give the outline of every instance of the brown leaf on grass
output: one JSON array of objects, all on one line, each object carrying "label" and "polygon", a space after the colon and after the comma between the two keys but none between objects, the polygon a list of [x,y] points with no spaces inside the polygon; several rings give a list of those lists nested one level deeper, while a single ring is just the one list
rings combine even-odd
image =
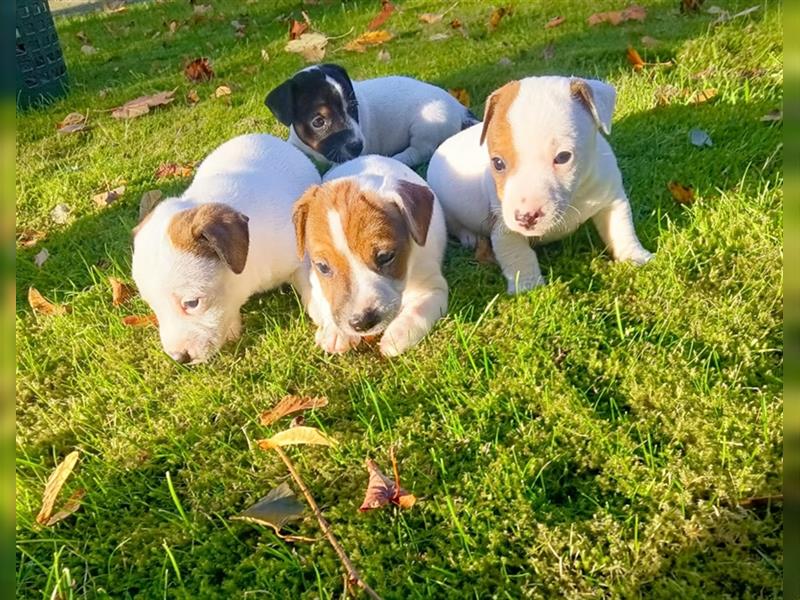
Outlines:
[{"label": "brown leaf on grass", "polygon": [[56,467],[49,477],[45,485],[43,496],[41,509],[36,517],[36,522],[46,526],[51,517],[55,502],[65,482],[73,470],[79,459],[79,452],[76,450],[67,455]]},{"label": "brown leaf on grass", "polygon": [[262,439],[257,442],[258,446],[263,449],[270,449],[290,445],[305,444],[329,446],[335,446],[336,442],[321,431],[313,427],[303,426],[299,426],[279,432],[268,439]]},{"label": "brown leaf on grass", "polygon": [[708,88],[697,92],[689,96],[689,104],[703,104],[710,101],[717,96],[718,92],[717,88]]},{"label": "brown leaf on grass", "polygon": [[646,63],[642,59],[637,50],[630,45],[627,49],[626,55],[629,62],[633,67],[635,71],[640,71],[644,67]]},{"label": "brown leaf on grass", "polygon": [[390,0],[381,0],[381,10],[372,21],[368,24],[367,29],[371,31],[379,29],[391,16],[395,10],[395,7]]},{"label": "brown leaf on grass", "polygon": [[471,99],[468,91],[464,88],[454,88],[447,91],[465,107],[469,108]]},{"label": "brown leaf on grass", "polygon": [[193,172],[193,166],[190,164],[181,164],[173,162],[163,163],[159,165],[155,173],[156,180],[160,180],[170,178],[183,178],[191,176]]},{"label": "brown leaf on grass", "polygon": [[72,112],[67,115],[62,121],[57,124],[57,131],[61,134],[65,134],[78,132],[87,129],[87,117],[80,113]]},{"label": "brown leaf on grass", "polygon": [[35,313],[47,316],[62,316],[70,312],[70,307],[66,305],[60,305],[52,303],[44,298],[40,292],[35,287],[29,287],[28,300],[30,306]]},{"label": "brown leaf on grass", "polygon": [[87,34],[83,31],[81,31],[83,30],[79,31],[75,34],[77,39],[83,44],[91,44],[90,39]]},{"label": "brown leaf on grass", "polygon": [[221,85],[216,88],[214,94],[215,98],[221,98],[226,96],[230,96],[232,92],[230,87],[226,85]]},{"label": "brown leaf on grass", "polygon": [[154,313],[147,315],[130,315],[126,316],[121,319],[123,325],[130,327],[139,327],[158,326],[158,320]]},{"label": "brown leaf on grass", "polygon": [[184,74],[191,82],[203,82],[212,79],[215,75],[208,58],[204,57],[199,57],[186,64],[184,68]]},{"label": "brown leaf on grass", "polygon": [[304,33],[298,39],[289,41],[284,48],[286,52],[299,54],[308,62],[319,62],[324,58],[328,42],[328,38],[324,35],[319,33]]},{"label": "brown leaf on grass", "polygon": [[159,190],[151,190],[144,193],[140,199],[139,208],[139,222],[141,222],[143,218],[153,210],[163,197],[163,193]]},{"label": "brown leaf on grass", "polygon": [[396,460],[392,451],[391,456],[395,478],[391,480],[382,473],[376,463],[371,459],[366,459],[366,464],[369,475],[369,480],[364,500],[358,510],[363,512],[381,507],[391,502],[405,509],[412,507],[416,501],[416,497],[400,486]]},{"label": "brown leaf on grass", "polygon": [[381,48],[375,57],[378,62],[383,62],[385,63],[391,61],[391,54],[385,48]]},{"label": "brown leaf on grass", "polygon": [[498,264],[489,239],[485,237],[480,236],[477,241],[474,256],[476,261],[481,264]]},{"label": "brown leaf on grass", "polygon": [[126,187],[123,185],[110,190],[98,193],[92,196],[92,200],[99,208],[104,208],[112,204],[124,194]]},{"label": "brown leaf on grass", "polygon": [[694,200],[694,188],[690,185],[685,185],[673,180],[673,181],[668,182],[667,186],[675,201],[683,205],[691,204]]},{"label": "brown leaf on grass", "polygon": [[491,33],[497,29],[504,17],[509,16],[513,13],[510,7],[497,7],[492,13],[489,20],[488,25],[488,29]]},{"label": "brown leaf on grass", "polygon": [[200,99],[198,92],[194,89],[193,89],[186,93],[186,100],[188,104],[193,105],[199,103]]},{"label": "brown leaf on grass", "polygon": [[272,527],[277,534],[281,535],[280,530],[284,525],[301,517],[304,511],[304,506],[299,501],[288,483],[283,482],[255,504],[231,519],[251,522]]},{"label": "brown leaf on grass", "polygon": [[379,30],[375,31],[369,31],[364,33],[357,38],[347,43],[343,48],[348,51],[363,52],[370,46],[380,45],[392,39],[394,35],[389,32],[384,30]]},{"label": "brown leaf on grass", "polygon": [[97,49],[93,46],[89,44],[85,44],[80,47],[81,52],[87,55],[91,55],[97,53]]},{"label": "brown leaf on grass", "polygon": [[550,20],[545,24],[545,28],[554,28],[560,25],[565,21],[565,17],[561,16],[556,16]]},{"label": "brown leaf on grass", "polygon": [[50,214],[51,219],[57,224],[64,224],[68,222],[72,211],[70,207],[64,203],[60,203],[53,208]]},{"label": "brown leaf on grass", "polygon": [[201,17],[210,16],[213,12],[213,6],[211,5],[195,4],[193,8],[193,12],[194,16]]},{"label": "brown leaf on grass", "polygon": [[260,423],[267,427],[284,416],[295,412],[313,409],[321,408],[328,405],[328,401],[326,397],[311,397],[292,395],[287,395],[276,406],[269,410],[262,412],[260,416]]},{"label": "brown leaf on grass", "polygon": [[775,495],[759,496],[741,499],[737,501],[737,505],[743,508],[749,509],[750,508],[762,508],[774,504],[783,504],[784,500],[784,494],[777,494]]},{"label": "brown leaf on grass", "polygon": [[175,90],[143,96],[136,98],[113,110],[112,117],[119,119],[124,119],[135,118],[143,115],[149,113],[152,108],[169,104],[174,100],[174,96]]},{"label": "brown leaf on grass", "polygon": [[440,22],[444,17],[444,13],[424,13],[419,15],[418,20],[423,23],[428,24],[434,24]]},{"label": "brown leaf on grass", "polygon": [[167,25],[168,31],[172,34],[176,33],[180,26],[180,23],[176,20],[171,20]]},{"label": "brown leaf on grass", "polygon": [[108,280],[112,290],[112,305],[116,307],[128,301],[132,297],[134,296],[135,292],[131,287],[115,277],[109,277]]},{"label": "brown leaf on grass", "polygon": [[303,21],[299,21],[295,19],[291,19],[289,25],[289,29],[288,34],[289,40],[296,40],[300,38],[302,34],[307,32],[310,26],[308,22]]},{"label": "brown leaf on grass", "polygon": [[48,527],[54,525],[74,513],[80,508],[82,499],[85,495],[86,491],[81,488],[75,491],[69,498],[58,512],[50,517],[44,525]]},{"label": "brown leaf on grass", "polygon": [[46,233],[38,230],[26,229],[18,233],[16,237],[16,243],[22,248],[32,248],[40,241],[46,237]]},{"label": "brown leaf on grass", "polygon": [[589,26],[594,26],[602,23],[607,22],[614,26],[620,25],[621,23],[632,20],[643,22],[646,18],[647,13],[644,7],[634,4],[625,9],[618,11],[611,11],[594,14],[587,18],[587,22]]}]

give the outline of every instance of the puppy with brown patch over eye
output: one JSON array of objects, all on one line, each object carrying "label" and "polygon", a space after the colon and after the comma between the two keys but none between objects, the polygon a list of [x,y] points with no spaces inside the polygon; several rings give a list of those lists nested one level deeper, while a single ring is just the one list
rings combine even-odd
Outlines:
[{"label": "puppy with brown patch over eye", "polygon": [[490,95],[486,103],[484,122],[453,136],[434,153],[427,172],[428,181],[441,200],[450,232],[466,246],[474,246],[477,236],[490,236],[494,251],[506,279],[509,294],[524,291],[544,283],[536,255],[530,245],[559,240],[572,232],[590,218],[614,259],[642,265],[652,259],[652,254],[642,247],[634,229],[631,209],[613,151],[603,134],[609,135],[616,94],[613,87],[601,81],[549,76],[512,81]]},{"label": "puppy with brown patch over eye", "polygon": [[241,327],[240,308],[251,295],[289,282],[294,284],[302,296],[307,288],[307,275],[295,253],[295,242],[291,219],[293,203],[311,186],[320,183],[320,176],[308,158],[288,143],[268,135],[244,135],[226,142],[210,154],[199,167],[191,185],[180,197],[164,200],[151,211],[134,230],[133,277],[143,298],[153,309],[158,319],[161,342],[166,353],[179,363],[197,363],[205,361],[227,341],[238,338]]},{"label": "puppy with brown patch over eye", "polygon": [[329,353],[342,353],[358,345],[362,337],[382,334],[379,351],[386,356],[398,355],[419,342],[447,311],[448,286],[441,272],[446,236],[443,213],[434,194],[421,177],[397,160],[378,156],[365,156],[329,170],[321,184],[307,191],[294,207],[294,217],[298,255],[306,257],[310,272],[311,291],[308,312],[317,325],[316,343]]}]

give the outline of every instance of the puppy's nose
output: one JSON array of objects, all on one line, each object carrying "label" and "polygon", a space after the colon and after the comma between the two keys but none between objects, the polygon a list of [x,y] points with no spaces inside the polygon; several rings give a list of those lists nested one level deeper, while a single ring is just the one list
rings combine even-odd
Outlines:
[{"label": "puppy's nose", "polygon": [[363,149],[363,142],[359,140],[349,142],[344,146],[349,154],[354,157],[360,155]]},{"label": "puppy's nose", "polygon": [[349,320],[349,324],[355,331],[362,332],[367,331],[376,325],[377,325],[380,320],[380,315],[375,309],[367,309],[366,311],[354,316]]},{"label": "puppy's nose", "polygon": [[189,353],[185,351],[179,351],[175,352],[168,352],[169,356],[174,360],[180,364],[185,364],[191,361],[191,357]]},{"label": "puppy's nose", "polygon": [[517,209],[514,213],[515,219],[524,229],[532,229],[543,216],[543,211],[539,208],[534,211],[522,212]]}]

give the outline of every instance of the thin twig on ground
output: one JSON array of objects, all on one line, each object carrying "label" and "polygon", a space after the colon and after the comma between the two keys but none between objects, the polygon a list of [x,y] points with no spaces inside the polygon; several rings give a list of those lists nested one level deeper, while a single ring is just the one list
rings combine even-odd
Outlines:
[{"label": "thin twig on ground", "polygon": [[329,524],[322,514],[312,495],[287,455],[278,445],[273,448],[285,464],[295,482],[301,490],[313,512],[323,532],[339,558],[346,572],[348,580],[359,587],[369,596],[374,600],[382,600],[380,596],[363,580],[360,574],[353,564],[336,538]]}]

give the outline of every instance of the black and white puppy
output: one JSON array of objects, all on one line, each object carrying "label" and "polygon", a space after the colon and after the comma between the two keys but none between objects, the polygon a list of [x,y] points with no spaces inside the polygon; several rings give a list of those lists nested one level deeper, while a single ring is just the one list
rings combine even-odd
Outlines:
[{"label": "black and white puppy", "polygon": [[344,68],[334,64],[322,64],[303,69],[271,91],[264,102],[280,122],[290,128],[289,141],[324,166],[345,162],[362,154],[377,154],[391,157],[412,167],[426,162],[442,142],[462,130],[478,122],[474,115],[442,88],[407,77],[394,76],[352,82]]}]

